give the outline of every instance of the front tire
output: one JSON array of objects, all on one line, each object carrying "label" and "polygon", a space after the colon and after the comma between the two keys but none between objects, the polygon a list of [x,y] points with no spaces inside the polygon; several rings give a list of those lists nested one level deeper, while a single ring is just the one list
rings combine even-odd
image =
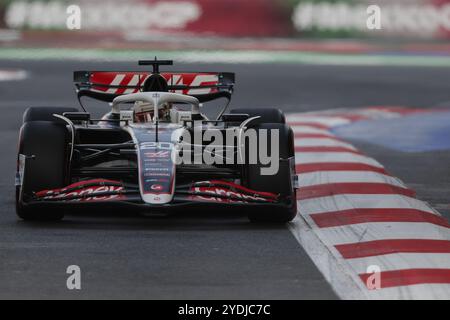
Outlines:
[{"label": "front tire", "polygon": [[76,112],[80,111],[76,108],[68,107],[30,107],[26,109],[23,115],[23,123],[34,121],[44,121],[57,122],[62,124],[65,123],[63,120],[53,116],[53,114],[63,115],[63,113],[68,112]]},{"label": "front tire", "polygon": [[68,132],[65,126],[56,122],[44,121],[33,121],[29,122],[25,122],[21,128],[19,138],[18,163],[20,154],[25,155],[27,158],[23,175],[21,186],[16,186],[16,212],[19,217],[24,220],[59,220],[63,218],[64,214],[62,210],[51,210],[39,211],[34,208],[26,204],[27,198],[35,192],[43,190],[61,188],[65,186],[67,182],[66,178],[68,162]]},{"label": "front tire", "polygon": [[[295,157],[294,140],[293,130],[287,124],[273,123],[265,123],[255,127],[258,131],[263,129],[267,131],[268,137],[267,141],[270,142],[270,135],[272,130],[278,130],[279,134],[279,156],[280,160],[278,173],[271,175],[261,175],[261,168],[267,167],[259,163],[247,165],[246,184],[251,190],[270,192],[278,194],[285,200],[283,204],[277,207],[267,207],[267,210],[251,211],[248,216],[251,222],[266,223],[286,223],[293,220],[297,213],[297,209],[296,192],[293,185],[292,178],[292,169],[291,164],[286,160]],[[272,150],[269,142],[268,151],[271,154]]]}]

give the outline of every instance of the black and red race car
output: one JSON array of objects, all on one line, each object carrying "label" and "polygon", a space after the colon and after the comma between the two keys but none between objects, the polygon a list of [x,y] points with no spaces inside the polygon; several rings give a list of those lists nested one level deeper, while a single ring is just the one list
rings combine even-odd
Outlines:
[{"label": "black and red race car", "polygon": [[[237,208],[246,211],[251,221],[270,222],[288,222],[296,216],[296,177],[294,167],[294,142],[292,130],[286,123],[283,113],[277,109],[235,109],[226,114],[234,86],[234,74],[211,72],[159,72],[160,65],[171,65],[172,61],[163,61],[155,59],[140,61],[140,65],[151,66],[153,71],[77,71],[73,75],[81,108],[51,107],[31,107],[23,114],[23,124],[20,130],[16,180],[16,211],[19,217],[26,220],[57,220],[63,218],[65,212],[87,209],[116,208],[136,211],[148,214],[193,209]],[[109,103],[111,110],[99,119],[92,118],[83,105],[81,97],[90,97]],[[226,99],[227,103],[214,119],[208,119],[202,112],[202,104],[220,98]],[[254,156],[254,145],[263,146],[277,163],[276,171],[268,173],[270,164],[265,160]],[[228,139],[219,143],[220,137],[233,137]],[[200,144],[194,137],[201,137]]]}]

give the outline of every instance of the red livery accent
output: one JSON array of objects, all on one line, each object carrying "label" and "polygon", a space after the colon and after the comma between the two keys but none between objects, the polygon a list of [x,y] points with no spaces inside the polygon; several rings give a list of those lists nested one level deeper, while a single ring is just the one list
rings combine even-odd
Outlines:
[{"label": "red livery accent", "polygon": [[158,184],[155,184],[151,186],[151,189],[155,191],[159,191],[163,190],[164,187],[163,186]]},{"label": "red livery accent", "polygon": [[[87,202],[92,201],[122,200],[126,198],[121,192],[124,191],[124,186],[118,181],[99,179],[95,179],[91,180],[86,180],[75,183],[63,188],[51,190],[44,190],[36,193],[37,198],[40,200],[50,200],[73,201]],[[108,193],[108,195],[103,195],[101,194]]]},{"label": "red livery accent", "polygon": [[[90,79],[92,86],[92,91],[117,95],[137,93],[151,74],[150,72],[92,72]],[[209,94],[218,92],[218,87],[208,87],[219,85],[219,73],[160,73],[166,80],[169,86],[186,86],[191,88],[176,90],[171,90],[171,92],[189,95]]]}]

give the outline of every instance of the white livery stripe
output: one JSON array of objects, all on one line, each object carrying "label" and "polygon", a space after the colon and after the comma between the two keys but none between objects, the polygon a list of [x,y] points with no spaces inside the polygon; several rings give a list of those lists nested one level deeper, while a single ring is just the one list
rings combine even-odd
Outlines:
[{"label": "white livery stripe", "polygon": [[[113,80],[110,84],[110,86],[116,86],[120,85],[120,84],[125,77],[127,75],[123,74],[117,74]],[[116,88],[110,88],[105,92],[110,93],[116,93],[118,89]]]},{"label": "white livery stripe", "polygon": [[384,168],[380,163],[372,158],[362,155],[352,153],[340,152],[299,152],[295,154],[296,165],[315,163],[360,163],[369,165],[381,168]]},{"label": "white livery stripe", "polygon": [[[128,86],[137,86],[138,83],[140,78],[140,75],[133,75],[132,79],[130,81],[127,85]],[[137,90],[134,88],[129,88],[124,91],[124,94],[128,94],[132,93]]]},{"label": "white livery stripe", "polygon": [[404,188],[406,188],[405,184],[398,179],[394,177],[375,172],[365,171],[318,171],[316,172],[304,173],[298,175],[299,179],[298,180],[300,187],[306,187],[316,185],[339,183],[383,183]]},{"label": "white livery stripe", "polygon": [[415,209],[435,214],[439,214],[422,201],[409,197],[401,195],[386,195],[382,194],[354,195],[344,194],[325,197],[316,200],[316,198],[298,201],[301,215],[308,215],[320,213],[340,211],[360,208],[364,209],[377,208],[406,208]]}]

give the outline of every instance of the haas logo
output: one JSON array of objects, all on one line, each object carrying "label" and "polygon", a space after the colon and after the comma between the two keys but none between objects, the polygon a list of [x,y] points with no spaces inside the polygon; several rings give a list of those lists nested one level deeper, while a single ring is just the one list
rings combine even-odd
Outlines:
[{"label": "haas logo", "polygon": [[148,158],[168,158],[170,155],[169,151],[159,151],[157,152],[146,152],[145,155]]},{"label": "haas logo", "polygon": [[[140,85],[144,83],[152,74],[137,74],[132,72],[124,73],[96,72],[92,74],[91,82],[103,85],[94,88],[95,91],[105,92],[115,94],[125,94],[138,92]],[[219,75],[210,73],[182,73],[178,74],[170,73],[162,73],[162,75],[168,83],[173,86],[186,86],[190,88],[171,91],[176,93],[194,95],[207,94],[212,93],[217,91],[217,88],[210,87],[219,84]],[[128,89],[118,88],[115,87],[120,84],[124,86],[128,86]],[[161,96],[156,92],[152,97],[157,98]]]},{"label": "haas logo", "polygon": [[158,184],[154,184],[156,185],[153,185],[152,184],[151,189],[155,191],[159,191],[163,190],[163,186]]}]

